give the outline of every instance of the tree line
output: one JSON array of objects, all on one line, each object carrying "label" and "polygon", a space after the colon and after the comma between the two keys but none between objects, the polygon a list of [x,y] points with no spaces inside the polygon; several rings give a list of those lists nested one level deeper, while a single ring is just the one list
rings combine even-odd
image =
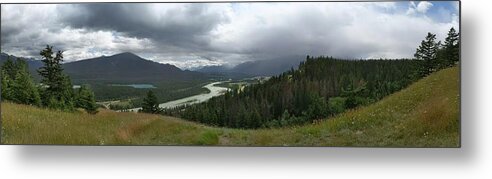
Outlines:
[{"label": "tree line", "polygon": [[238,128],[250,128],[277,127],[307,123],[335,115],[349,109],[376,102],[386,96],[402,89],[419,79],[441,69],[456,65],[459,61],[459,34],[452,28],[449,32],[444,44],[435,41],[435,34],[429,33],[416,50],[415,59],[375,60],[345,60],[322,56],[318,57],[307,56],[306,61],[301,62],[297,70],[292,69],[263,83],[247,86],[243,90],[235,89],[228,92],[221,96],[215,97],[203,103],[162,110],[162,114],[175,116],[211,125]]},{"label": "tree line", "polygon": [[419,73],[423,76],[429,75],[431,73],[439,70],[445,68],[455,65],[459,62],[460,46],[460,40],[459,35],[453,27],[448,32],[447,36],[443,44],[441,41],[436,42],[436,35],[429,32],[418,48],[417,47],[416,52],[414,55],[415,59],[423,63],[422,64]]},{"label": "tree line", "polygon": [[1,68],[2,100],[7,100],[17,103],[37,106],[66,111],[73,111],[77,108],[83,108],[89,113],[93,114],[97,113],[97,106],[95,102],[94,94],[87,85],[82,85],[78,90],[74,90],[70,77],[64,74],[61,64],[63,61],[63,52],[61,51],[54,52],[52,46],[48,46],[40,52],[44,66],[37,70],[42,79],[40,84],[36,84],[33,80],[31,75],[28,70],[28,64],[22,59],[13,60],[8,58]]}]

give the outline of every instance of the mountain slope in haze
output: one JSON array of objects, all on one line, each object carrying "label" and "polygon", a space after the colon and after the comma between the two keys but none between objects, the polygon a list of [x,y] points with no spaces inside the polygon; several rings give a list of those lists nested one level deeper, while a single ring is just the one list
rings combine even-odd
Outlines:
[{"label": "mountain slope in haze", "polygon": [[170,64],[163,64],[144,59],[134,54],[127,52],[123,53],[110,56],[106,56],[84,60],[77,61],[63,64],[64,72],[70,76],[74,81],[95,82],[93,81],[114,82],[144,82],[190,80],[200,79],[205,78],[203,74],[196,72],[188,71],[184,71]]},{"label": "mountain slope in haze", "polygon": [[206,73],[225,73],[230,72],[231,68],[232,69],[231,67],[227,67],[223,65],[219,66],[205,66],[195,70],[196,71]]},{"label": "mountain slope in haze", "polygon": [[9,58],[14,61],[18,59],[19,58],[27,62],[30,74],[31,73],[35,79],[39,79],[40,78],[37,72],[37,69],[43,66],[43,62],[40,60],[39,60],[32,58],[19,57],[12,55],[7,54],[2,52],[1,54],[0,52],[0,66],[2,66],[5,61]]},{"label": "mountain slope in haze", "polygon": [[372,105],[351,110],[329,119],[313,124],[275,129],[248,130],[211,127],[171,117],[138,113],[121,113],[104,110],[95,115],[80,113],[70,113],[37,108],[32,106],[14,104],[6,102],[2,102],[2,125],[1,138],[2,144],[66,144],[89,145],[206,145],[249,146],[354,146],[377,147],[460,147],[459,115],[460,105],[459,84],[459,68],[453,67],[436,72],[418,81],[407,88],[393,94]]},{"label": "mountain slope in haze", "polygon": [[230,68],[223,66],[214,66],[204,67],[196,71],[212,74],[214,73],[219,74],[226,74],[224,75],[233,74],[237,74],[235,75],[241,74],[248,77],[255,76],[271,76],[278,75],[293,68],[296,69],[300,62],[305,60],[306,56],[296,55],[292,55],[290,56],[280,57],[268,59],[251,61],[245,62],[237,65],[232,68]]},{"label": "mountain slope in haze", "polygon": [[246,62],[238,65],[234,67],[234,68],[230,70],[234,72],[248,74],[256,76],[271,76],[278,75],[293,68],[296,69],[301,61],[305,60],[306,56],[292,55],[293,56],[288,56],[269,59]]},{"label": "mountain slope in haze", "polygon": [[195,70],[195,71],[207,74],[208,75],[215,78],[227,80],[228,79],[241,80],[239,79],[254,77],[259,75],[242,73],[240,72],[235,72],[233,68],[222,65],[223,66],[206,66]]},{"label": "mountain slope in haze", "polygon": [[42,66],[43,64],[41,60],[39,60],[32,58],[19,57],[12,55],[7,54],[2,52],[1,54],[0,52],[0,67],[9,57],[11,60],[15,60],[19,58],[27,62],[30,68],[32,68],[36,69]]}]

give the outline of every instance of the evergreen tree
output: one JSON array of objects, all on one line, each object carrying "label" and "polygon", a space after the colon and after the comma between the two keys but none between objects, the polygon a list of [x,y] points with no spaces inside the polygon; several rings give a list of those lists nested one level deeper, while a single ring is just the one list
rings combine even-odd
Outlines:
[{"label": "evergreen tree", "polygon": [[436,71],[437,61],[437,53],[439,49],[439,45],[435,42],[436,38],[436,35],[429,32],[426,37],[421,43],[419,47],[418,47],[414,56],[417,60],[422,60],[423,64],[420,73],[423,76],[425,76],[435,71]]},{"label": "evergreen tree", "polygon": [[40,96],[38,90],[31,77],[28,71],[28,66],[26,62],[21,59],[17,59],[14,63],[9,57],[2,67],[1,71],[2,77],[1,76],[2,84],[2,100],[9,100],[17,103],[35,105],[40,106]]},{"label": "evergreen tree", "polygon": [[1,69],[1,91],[2,89],[1,96],[2,100],[12,100],[13,98],[13,93],[12,88],[16,74],[16,67],[13,61],[12,61],[9,56],[6,61],[3,65]]},{"label": "evergreen tree", "polygon": [[16,63],[16,70],[17,72],[13,83],[11,87],[12,92],[13,90],[12,100],[17,103],[25,104],[29,104],[39,106],[41,105],[41,101],[40,96],[38,92],[38,90],[31,77],[28,71],[27,63],[25,61],[18,59]]},{"label": "evergreen tree", "polygon": [[6,77],[10,79],[14,79],[16,75],[17,71],[17,67],[14,61],[9,57],[8,57],[6,61],[4,63],[2,67],[2,71],[4,72]]},{"label": "evergreen tree", "polygon": [[[365,104],[367,100],[365,99],[366,95],[364,94],[367,90],[366,85],[368,83],[363,83],[359,85],[361,86],[355,87],[353,85],[349,85],[347,89],[342,89],[341,97],[346,97],[345,106],[345,108],[349,109],[354,108],[358,106],[363,105]],[[386,83],[386,86],[390,86],[392,84],[390,83]],[[396,89],[388,89],[391,91],[396,91]],[[388,88],[392,88],[390,87],[385,87]]]},{"label": "evergreen tree", "polygon": [[74,110],[75,106],[75,94],[71,80],[69,76],[64,74],[62,74],[62,77],[61,90],[62,88],[61,95],[65,111],[66,110],[70,110],[68,111]]},{"label": "evergreen tree", "polygon": [[10,91],[7,89],[9,89],[8,85],[9,87],[9,82],[7,77],[3,70],[0,71],[1,75],[1,88],[0,86],[1,94],[1,99],[2,101],[6,100],[10,100],[11,99],[10,95]]},{"label": "evergreen tree", "polygon": [[454,28],[451,28],[448,33],[444,43],[443,50],[445,54],[444,57],[446,67],[451,66],[458,62],[459,60],[459,35]]},{"label": "evergreen tree", "polygon": [[310,100],[309,105],[306,111],[306,117],[310,118],[311,119],[317,119],[321,118],[326,117],[329,115],[328,113],[329,108],[327,102],[324,98],[314,94],[315,95],[312,94],[308,96],[310,96]]},{"label": "evergreen tree", "polygon": [[152,90],[149,90],[146,97],[143,100],[142,108],[142,112],[147,113],[156,113],[160,112],[158,100],[156,96],[155,95]]},{"label": "evergreen tree", "polygon": [[94,94],[86,85],[82,85],[79,89],[76,95],[75,106],[76,107],[85,109],[87,113],[91,114],[95,114],[98,112],[97,109],[97,105],[95,102]]},{"label": "evergreen tree", "polygon": [[42,78],[41,82],[45,88],[43,91],[43,104],[48,107],[53,108],[65,110],[73,110],[74,105],[73,98],[73,92],[72,85],[70,81],[70,78],[62,73],[63,71],[61,64],[63,60],[63,56],[62,51],[58,51],[53,58],[53,51],[51,46],[47,46],[45,49],[40,52],[44,66],[39,69],[38,72]]}]

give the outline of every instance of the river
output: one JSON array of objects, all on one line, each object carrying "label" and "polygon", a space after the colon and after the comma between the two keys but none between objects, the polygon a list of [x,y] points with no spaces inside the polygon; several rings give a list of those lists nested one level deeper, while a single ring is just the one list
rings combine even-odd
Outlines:
[{"label": "river", "polygon": [[[209,89],[210,91],[211,92],[204,94],[200,94],[183,98],[177,100],[171,101],[164,103],[159,104],[160,109],[161,108],[171,108],[188,104],[192,104],[204,102],[213,97],[221,95],[227,91],[228,90],[230,90],[228,88],[215,86],[213,85],[219,84],[224,82],[214,82],[208,84],[202,87]],[[141,109],[141,107],[139,108],[134,108],[129,110],[129,111],[136,112]]]}]

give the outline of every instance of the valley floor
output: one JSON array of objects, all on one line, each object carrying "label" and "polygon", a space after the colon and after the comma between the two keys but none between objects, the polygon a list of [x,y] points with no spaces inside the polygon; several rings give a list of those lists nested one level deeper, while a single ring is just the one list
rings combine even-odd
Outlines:
[{"label": "valley floor", "polygon": [[460,147],[459,78],[459,70],[457,66],[439,71],[413,84],[407,88],[389,96],[378,102],[368,106],[355,109],[318,123],[277,129],[246,130],[211,127],[175,118],[158,115],[135,113],[120,113],[107,110],[103,110],[94,116],[82,112],[74,113],[61,112],[4,102],[1,106],[1,118],[2,122],[1,139],[2,144],[67,144],[90,145],[215,145],[238,146],[356,146],[379,147]]}]

